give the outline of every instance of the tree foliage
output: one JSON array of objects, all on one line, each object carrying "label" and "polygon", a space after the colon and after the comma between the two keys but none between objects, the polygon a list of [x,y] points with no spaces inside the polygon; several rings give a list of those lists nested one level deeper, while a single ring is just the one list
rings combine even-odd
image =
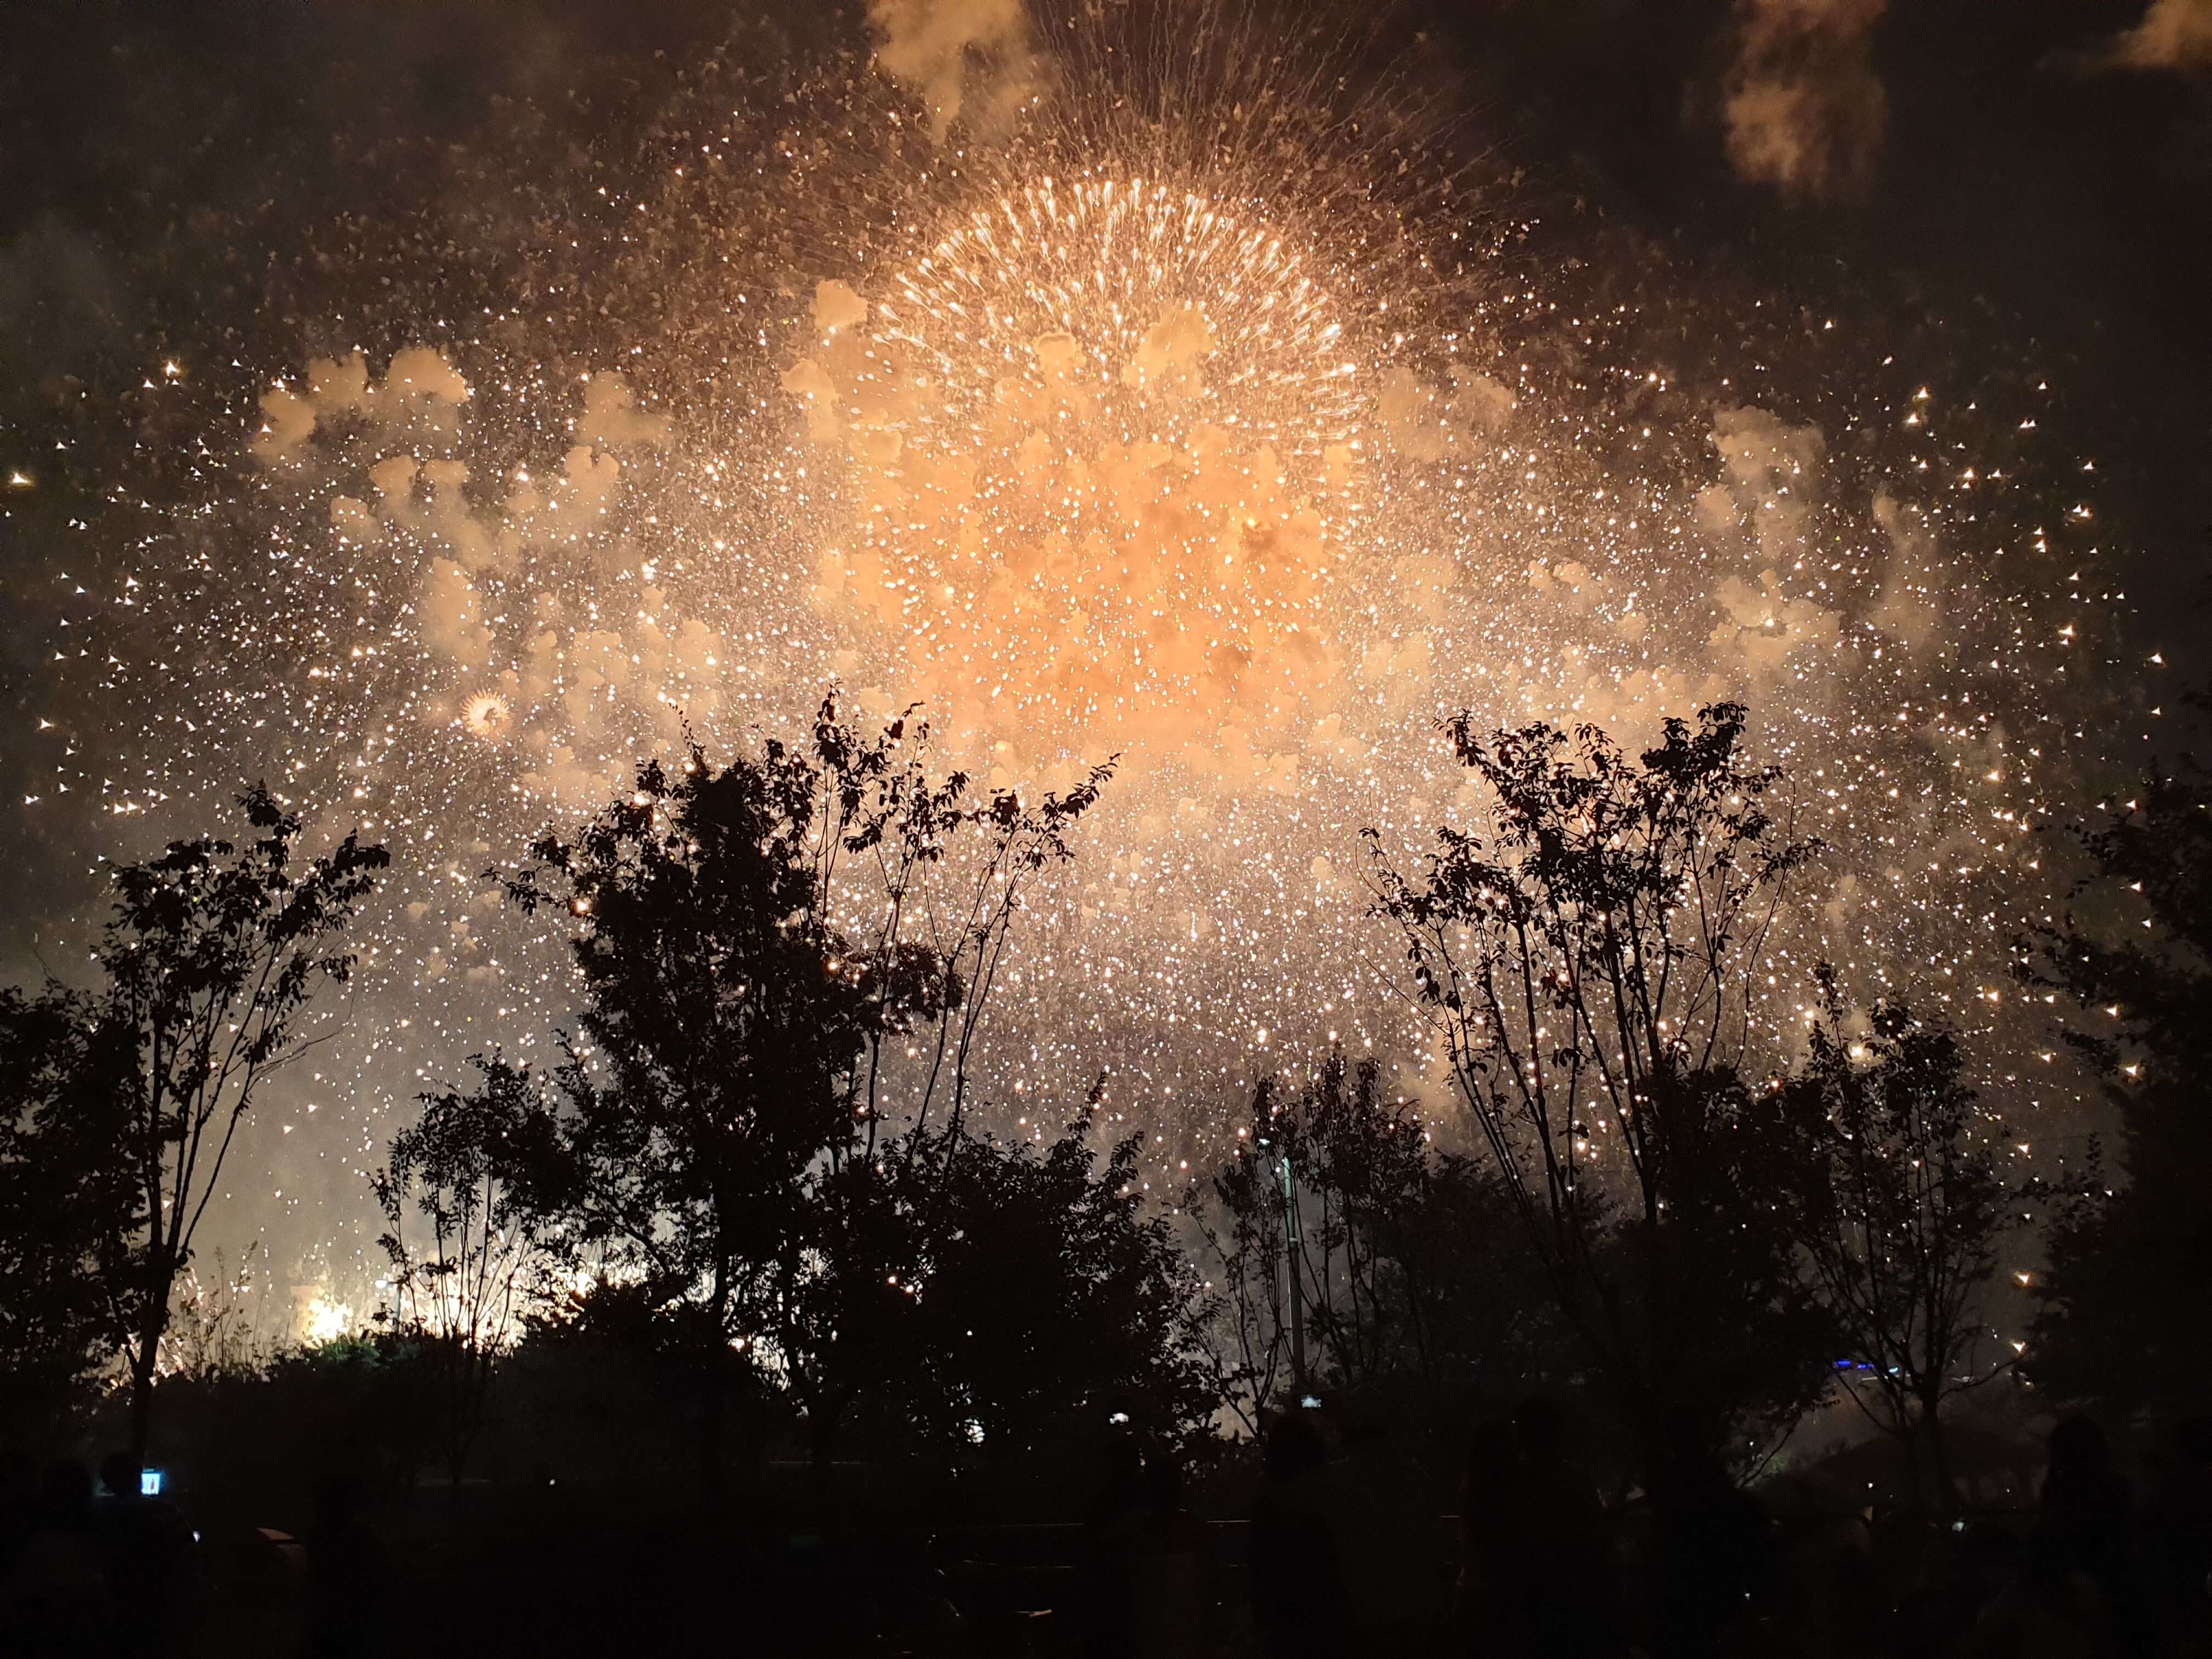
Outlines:
[{"label": "tree foliage", "polygon": [[458,1486],[483,1422],[500,1357],[516,1334],[532,1278],[544,1270],[538,1237],[540,1218],[513,1185],[508,1170],[543,1167],[552,1151],[550,1130],[526,1072],[479,1059],[480,1087],[473,1091],[449,1090],[426,1097],[422,1117],[393,1138],[386,1165],[370,1178],[386,1229],[378,1239],[392,1269],[388,1324],[411,1344],[436,1380],[443,1460],[451,1480]]},{"label": "tree foliage", "polygon": [[112,912],[93,957],[102,979],[92,990],[0,993],[0,1084],[7,1087],[10,1117],[0,1129],[0,1248],[9,1283],[7,1351],[19,1358],[18,1382],[46,1404],[82,1383],[100,1360],[121,1350],[128,1365],[134,1446],[143,1455],[174,1300],[235,1137],[268,1079],[314,1041],[307,1026],[315,989],[347,980],[354,960],[340,942],[387,855],[350,836],[325,855],[301,859],[301,821],[258,786],[240,802],[252,839],[240,845],[211,836],[171,843],[161,855],[112,871]]},{"label": "tree foliage", "polygon": [[2094,865],[2064,923],[2032,940],[2025,972],[2075,1019],[2066,1036],[2100,1073],[2121,1125],[2121,1176],[2110,1191],[2095,1181],[2063,1209],[2037,1291],[2041,1304],[2027,1358],[2030,1376],[2049,1395],[2148,1425],[2169,1426],[2197,1413],[2212,1355],[2212,1333],[2189,1312],[2212,1298],[2212,1211],[2204,1204],[2200,1176],[2212,1158],[2212,775],[2187,760],[2172,772],[2155,772],[2083,842]]},{"label": "tree foliage", "polygon": [[895,1410],[927,1437],[951,1449],[971,1443],[996,1458],[1071,1442],[1121,1414],[1136,1432],[1167,1443],[1190,1440],[1210,1415],[1215,1401],[1192,1340],[1206,1302],[1165,1218],[1147,1212],[1137,1173],[1138,1137],[1127,1138],[1098,1158],[1086,1111],[1045,1149],[947,1126],[916,1156],[896,1160],[896,1201],[911,1239],[899,1288],[907,1293],[908,1332],[893,1334],[885,1352],[911,1360],[884,1379]]},{"label": "tree foliage", "polygon": [[916,1249],[901,1209],[916,1164],[948,1181],[960,1161],[974,1044],[1029,878],[1073,854],[1068,836],[1110,775],[1103,766],[1066,793],[975,795],[964,775],[930,775],[927,727],[902,718],[870,737],[825,701],[803,745],[772,741],[717,769],[695,748],[673,775],[653,763],[573,841],[546,837],[507,890],[528,911],[553,907],[570,917],[584,1001],[566,1062],[543,1081],[545,1131],[512,1172],[513,1189],[580,1267],[642,1284],[656,1308],[694,1308],[800,1406],[823,1458],[836,1424],[880,1370],[900,1267]]},{"label": "tree foliage", "polygon": [[388,854],[349,834],[331,853],[300,861],[301,820],[258,785],[240,803],[253,838],[241,845],[209,836],[173,843],[158,857],[114,870],[114,908],[95,957],[106,980],[99,999],[102,1026],[135,1056],[119,1154],[137,1185],[138,1203],[125,1288],[135,1446],[143,1455],[160,1353],[178,1276],[186,1265],[234,1139],[268,1077],[302,1052],[302,1020],[317,986],[346,981],[355,958],[339,943]]},{"label": "tree foliage", "polygon": [[1627,1417],[1648,1431],[1669,1407],[1687,1403],[1786,1420],[1819,1392],[1816,1326],[1798,1292],[1774,1206],[1741,1204],[1752,1094],[1738,1073],[1751,1030],[1753,975],[1786,879],[1816,850],[1766,805],[1781,774],[1742,759],[1743,708],[1724,704],[1703,711],[1696,726],[1670,720],[1659,745],[1632,759],[1593,726],[1569,735],[1545,724],[1482,736],[1467,714],[1446,726],[1458,757],[1482,785],[1492,821],[1486,836],[1446,826],[1418,877],[1401,872],[1374,843],[1376,908],[1401,929],[1419,1011],[1468,1105],[1559,1306]]},{"label": "tree foliage", "polygon": [[[1562,1384],[1573,1367],[1547,1307],[1528,1293],[1529,1262],[1511,1206],[1491,1171],[1467,1156],[1440,1151],[1409,1102],[1385,1097],[1379,1067],[1370,1059],[1352,1065],[1338,1048],[1301,1081],[1280,1075],[1262,1079],[1229,1157],[1194,1184],[1187,1200],[1210,1273],[1218,1275],[1206,1344],[1218,1395],[1247,1431],[1256,1431],[1268,1412],[1294,1392],[1313,1386],[1355,1394],[1409,1395],[1432,1413],[1460,1413],[1477,1403],[1496,1410],[1522,1394]],[[1293,1348],[1302,1341],[1306,1352],[1303,1376]]]},{"label": "tree foliage", "polygon": [[57,988],[30,997],[10,987],[0,994],[0,1418],[29,1436],[51,1441],[112,1354],[125,1325],[123,1291],[137,1267],[133,1239],[140,1199],[131,1166],[118,1156],[126,1127],[127,1052],[102,1025],[100,1009],[89,998]]},{"label": "tree foliage", "polygon": [[1905,1447],[1919,1498],[1942,1508],[1954,1501],[1941,1417],[1948,1399],[2009,1371],[2014,1351],[1996,1344],[1978,1309],[2006,1239],[2028,1225],[2047,1194],[2006,1178],[1995,1147],[2004,1131],[1980,1114],[1955,1033],[1893,1004],[1872,1009],[1863,1040],[1850,1037],[1833,973],[1821,968],[1824,1017],[1813,1029],[1810,1057],[1781,1091],[1771,1120],[1762,1127],[1809,1285],[1834,1324],[1841,1387],[1873,1421]]}]

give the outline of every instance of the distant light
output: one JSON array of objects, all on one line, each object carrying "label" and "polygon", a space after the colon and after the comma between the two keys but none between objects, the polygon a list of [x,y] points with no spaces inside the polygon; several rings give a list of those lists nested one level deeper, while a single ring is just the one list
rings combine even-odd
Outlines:
[{"label": "distant light", "polygon": [[139,1491],[142,1497],[155,1498],[161,1496],[164,1484],[164,1472],[159,1468],[148,1468],[141,1469]]},{"label": "distant light", "polygon": [[1130,1422],[1130,1417],[1127,1412],[1116,1411],[1109,1413],[1109,1421],[1111,1425],[1126,1425]]},{"label": "distant light", "polygon": [[1308,1395],[1301,1397],[1300,1405],[1301,1409],[1316,1410],[1322,1407],[1322,1401],[1318,1395]]}]

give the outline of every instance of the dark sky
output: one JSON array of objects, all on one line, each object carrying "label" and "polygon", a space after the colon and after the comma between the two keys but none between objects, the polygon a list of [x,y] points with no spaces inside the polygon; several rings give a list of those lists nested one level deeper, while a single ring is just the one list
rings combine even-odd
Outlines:
[{"label": "dark sky", "polygon": [[2165,598],[2197,592],[2212,512],[2212,426],[2205,395],[2212,341],[2212,64],[2191,75],[2096,67],[2100,46],[2143,17],[2142,0],[1893,0],[1871,30],[1872,70],[1887,95],[1887,116],[1864,188],[1827,199],[1796,200],[1737,176],[1725,154],[1718,109],[1729,66],[1733,9],[1721,3],[1475,4],[1436,8],[1437,33],[1453,40],[1513,151],[1647,233],[1759,274],[1784,293],[1850,295],[1879,309],[1959,315],[1980,311],[2066,364],[2085,429],[2111,428],[2107,466],[2125,454],[2140,481],[2146,575]]}]

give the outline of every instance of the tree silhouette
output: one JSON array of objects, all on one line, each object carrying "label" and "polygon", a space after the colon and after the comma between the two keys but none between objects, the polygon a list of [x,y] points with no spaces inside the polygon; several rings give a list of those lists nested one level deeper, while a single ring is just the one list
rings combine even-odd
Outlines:
[{"label": "tree silhouette", "polygon": [[1838,1353],[1856,1363],[1838,1373],[1846,1395],[1905,1449],[1917,1500],[1946,1509],[1956,1500],[1942,1433],[1942,1407],[1948,1398],[2008,1372],[2013,1352],[1982,1354],[1990,1329],[1977,1316],[1977,1301],[1995,1272],[2003,1240],[2031,1223],[2022,1203],[2045,1201],[2045,1191],[2007,1181],[1990,1144],[2003,1130],[1981,1117],[1956,1036],[1942,1025],[1918,1021],[1901,1005],[1877,1006],[1862,1042],[1847,1037],[1834,975],[1824,964],[1820,974],[1825,1018],[1814,1027],[1809,1060],[1786,1084],[1762,1133],[1774,1138],[1775,1188],[1785,1194],[1811,1285],[1836,1324]]},{"label": "tree silhouette", "polygon": [[118,1154],[125,1139],[129,1054],[88,997],[57,987],[31,997],[10,987],[0,990],[0,1417],[28,1434],[55,1436],[127,1329],[122,1294],[138,1265],[131,1244],[140,1199],[130,1164]]},{"label": "tree silhouette", "polygon": [[2051,1241],[2049,1267],[2034,1286],[2041,1304],[2026,1359],[2031,1378],[2059,1401],[2099,1405],[2116,1418],[2172,1425],[2200,1411],[2204,1374],[2212,1364],[2212,1332],[2189,1313],[2212,1295],[2212,1213],[2203,1200],[2201,1174],[2212,1158],[2212,775],[2187,757],[2172,771],[2153,772],[2084,843],[2095,867],[2076,891],[2066,922],[2027,942],[2023,973],[2068,1018],[2067,1040],[2097,1068],[2122,1123],[2124,1181],[2110,1189],[2088,1178],[2063,1207]]},{"label": "tree silhouette", "polygon": [[133,1450],[144,1455],[171,1298],[236,1134],[266,1079],[307,1046],[301,1023],[318,985],[346,981],[355,959],[337,945],[388,855],[350,835],[330,854],[298,862],[301,822],[258,785],[240,800],[253,839],[241,846],[210,837],[171,843],[161,856],[114,870],[114,909],[95,957],[107,982],[96,999],[100,1030],[132,1058],[117,1154],[135,1183],[137,1203],[127,1240],[116,1240],[108,1255],[129,1261],[120,1291],[130,1370]]},{"label": "tree silhouette", "polygon": [[1777,1205],[1747,1201],[1741,1183],[1749,1091],[1738,1073],[1752,1028],[1753,973],[1785,880],[1814,850],[1765,805],[1781,774],[1741,759],[1745,710],[1726,703],[1703,711],[1695,727],[1670,720],[1660,744],[1632,760],[1593,726],[1569,735],[1544,724],[1483,737],[1466,714],[1446,726],[1458,757],[1484,786],[1492,821],[1488,837],[1445,826],[1418,878],[1397,871],[1370,830],[1376,908],[1401,929],[1419,1011],[1448,1062],[1558,1302],[1633,1427],[1647,1437],[1676,1405],[1790,1419],[1820,1390],[1815,1328],[1794,1285]]},{"label": "tree silhouette", "polygon": [[1145,1213],[1133,1135],[1097,1158],[1086,1111],[1045,1151],[947,1127],[927,1156],[904,1161],[904,1203],[918,1246],[901,1283],[914,1319],[911,1337],[890,1344],[890,1355],[917,1361],[891,1382],[895,1408],[926,1436],[947,1447],[971,1443],[1001,1460],[1095,1433],[1118,1413],[1136,1434],[1163,1443],[1194,1440],[1210,1416],[1215,1399],[1197,1358],[1192,1332],[1210,1310],[1164,1217]]},{"label": "tree silhouette", "polygon": [[[1293,1388],[1411,1390],[1431,1413],[1461,1409],[1472,1398],[1501,1403],[1565,1376],[1549,1325],[1525,1293],[1528,1267],[1516,1217],[1493,1176],[1470,1158],[1438,1150],[1409,1103],[1384,1097],[1379,1066],[1370,1059],[1354,1065],[1334,1048],[1302,1080],[1279,1075],[1262,1079],[1227,1158],[1194,1183],[1185,1200],[1212,1271],[1220,1276],[1206,1344],[1218,1396],[1248,1431],[1256,1432],[1272,1403]],[[1303,1376],[1292,1347],[1301,1340],[1307,1352]]]},{"label": "tree silhouette", "polygon": [[[532,1274],[540,1271],[537,1213],[512,1185],[510,1170],[543,1167],[553,1151],[530,1075],[495,1059],[477,1060],[482,1086],[471,1093],[452,1090],[425,1097],[422,1116],[392,1139],[386,1164],[370,1178],[386,1229],[379,1240],[392,1268],[389,1323],[393,1333],[413,1345],[437,1385],[442,1454],[451,1483],[460,1485],[470,1452],[481,1430],[501,1353],[516,1335]],[[428,1224],[425,1243],[410,1243],[410,1221]]]},{"label": "tree silhouette", "polygon": [[[558,1157],[516,1180],[572,1253],[599,1271],[641,1280],[654,1307],[699,1306],[709,1325],[775,1376],[805,1413],[818,1462],[874,1363],[868,1307],[896,1270],[897,1237],[879,1177],[891,1115],[920,1129],[940,1100],[956,1131],[968,1103],[973,1045],[1029,876],[1072,854],[1066,836],[1110,775],[1101,766],[1074,788],[1026,802],[1012,790],[975,799],[961,773],[934,781],[927,770],[927,727],[902,718],[871,738],[842,720],[834,698],[823,703],[804,746],[772,741],[717,769],[695,748],[672,776],[655,762],[574,841],[547,836],[506,888],[521,907],[568,915],[583,990],[579,1035],[551,1081]],[[920,1133],[901,1140],[897,1155],[911,1160],[933,1143]],[[712,1410],[704,1457],[710,1480],[719,1466]],[[956,840],[981,843],[951,858]]]}]

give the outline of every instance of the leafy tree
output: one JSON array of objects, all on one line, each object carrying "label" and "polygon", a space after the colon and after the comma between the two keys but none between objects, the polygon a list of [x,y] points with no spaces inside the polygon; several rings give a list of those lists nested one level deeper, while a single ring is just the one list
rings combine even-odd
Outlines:
[{"label": "leafy tree", "polygon": [[215,1195],[230,1146],[266,1079],[307,1046],[301,1023],[318,984],[345,982],[354,960],[337,943],[388,859],[381,846],[363,846],[350,834],[330,854],[299,863],[300,821],[258,785],[240,800],[253,839],[242,846],[210,837],[172,843],[161,856],[115,870],[113,912],[95,957],[107,981],[97,1000],[101,1032],[131,1057],[117,1155],[137,1188],[129,1238],[113,1241],[108,1256],[130,1261],[121,1288],[131,1394],[133,1448],[143,1455],[150,1425],[160,1352],[179,1276],[189,1263],[198,1228]]},{"label": "leafy tree", "polygon": [[[656,1481],[699,1471],[702,1449],[711,1449],[717,1461],[708,1477],[719,1482],[725,1460],[747,1480],[758,1474],[769,1433],[788,1417],[769,1376],[736,1350],[701,1301],[663,1303],[641,1281],[602,1276],[533,1285],[516,1342],[500,1359],[501,1416],[545,1456],[557,1454],[562,1476],[633,1481],[649,1470]],[[713,1440],[702,1448],[702,1427],[711,1427]]]},{"label": "leafy tree", "polygon": [[100,1024],[100,1011],[89,999],[58,988],[29,997],[12,988],[0,990],[0,1419],[37,1437],[55,1435],[113,1353],[121,1324],[120,1293],[136,1264],[130,1245],[138,1199],[130,1168],[120,1158],[128,1055]]},{"label": "leafy tree", "polygon": [[[804,746],[772,741],[716,770],[696,748],[673,776],[654,763],[573,842],[547,836],[507,890],[527,911],[552,907],[570,918],[584,996],[579,1038],[551,1080],[556,1156],[517,1174],[517,1188],[574,1255],[646,1285],[655,1307],[703,1306],[709,1324],[774,1376],[805,1413],[818,1461],[874,1364],[862,1289],[896,1273],[896,1230],[882,1224],[892,1201],[877,1189],[886,1115],[901,1112],[919,1129],[943,1100],[947,1129],[958,1129],[969,1099],[972,1044],[1030,875],[1072,854],[1066,836],[1109,775],[1102,767],[1075,788],[1027,803],[1011,790],[975,799],[963,774],[933,781],[927,770],[927,727],[898,720],[872,738],[842,720],[834,699],[823,703]],[[981,842],[966,859],[947,858],[961,836]],[[901,1147],[913,1159],[933,1143],[917,1133]]]},{"label": "leafy tree", "polygon": [[[483,1424],[500,1355],[516,1334],[529,1273],[539,1268],[536,1217],[503,1173],[514,1167],[540,1167],[553,1152],[528,1073],[480,1058],[481,1088],[471,1094],[453,1089],[427,1097],[422,1117],[392,1140],[386,1164],[371,1180],[386,1227],[379,1242],[392,1267],[389,1326],[412,1343],[435,1381],[440,1405],[443,1456],[450,1480],[458,1486]],[[424,1243],[410,1243],[410,1214],[428,1227]]]},{"label": "leafy tree", "polygon": [[1783,1194],[1811,1287],[1835,1322],[1838,1353],[1856,1363],[1838,1373],[1844,1392],[1872,1421],[1905,1447],[1920,1500],[1946,1509],[1955,1498],[1942,1429],[1946,1401],[2009,1371],[2013,1354],[1988,1352],[1978,1305],[2007,1237],[2029,1224],[2023,1201],[2041,1202],[2044,1194],[2007,1180],[1991,1146],[2003,1131],[1981,1117],[1955,1034],[1894,1004],[1875,1007],[1863,1042],[1847,1036],[1834,975],[1824,964],[1820,975],[1826,1018],[1814,1028],[1809,1060],[1779,1092],[1771,1121],[1757,1132],[1771,1139],[1778,1167],[1770,1189]]},{"label": "leafy tree", "polygon": [[[1299,1386],[1324,1373],[1335,1386],[1352,1389],[1387,1370],[1425,1370],[1429,1352],[1428,1263],[1414,1248],[1435,1169],[1422,1127],[1404,1103],[1382,1101],[1379,1069],[1371,1060],[1349,1067],[1340,1049],[1333,1051],[1295,1093],[1278,1077],[1261,1081],[1248,1124],[1227,1167],[1212,1176],[1214,1197],[1255,1238],[1280,1236],[1286,1273],[1295,1279],[1299,1340],[1311,1345],[1317,1364],[1288,1380]],[[1292,1279],[1286,1279],[1276,1300],[1287,1302]],[[1272,1226],[1255,1210],[1280,1218]]]},{"label": "leafy tree", "polygon": [[1088,1113],[1043,1152],[948,1127],[900,1166],[918,1247],[901,1283],[913,1315],[911,1334],[889,1349],[919,1359],[894,1386],[895,1409],[939,1445],[980,1444],[987,1456],[1016,1457],[1124,1414],[1136,1434],[1190,1443],[1201,1435],[1215,1403],[1191,1336],[1209,1310],[1165,1218],[1146,1213],[1137,1174],[1138,1139],[1123,1139],[1100,1161],[1090,1141]]},{"label": "leafy tree", "polygon": [[196,1515],[244,1528],[288,1516],[307,1519],[319,1481],[338,1472],[370,1480],[384,1494],[397,1496],[413,1490],[420,1468],[435,1463],[439,1440],[439,1409],[431,1379],[413,1342],[391,1331],[371,1331],[316,1345],[288,1344],[238,1364],[164,1371],[161,1410],[162,1462],[175,1468],[191,1491]]},{"label": "leafy tree", "polygon": [[1676,1406],[1779,1421],[1793,1419],[1823,1388],[1819,1322],[1796,1286],[1787,1236],[1774,1209],[1741,1201],[1751,1093],[1738,1073],[1752,1027],[1753,971],[1786,879],[1814,851],[1765,805],[1780,773],[1742,760],[1743,708],[1722,704],[1703,712],[1696,726],[1669,720],[1660,744],[1632,760],[1593,726],[1570,736],[1545,724],[1483,737],[1465,714],[1446,726],[1457,756],[1486,788],[1492,821],[1488,837],[1446,826],[1418,878],[1395,869],[1374,836],[1376,908],[1401,929],[1419,1011],[1447,1060],[1560,1310],[1634,1431],[1648,1437]]},{"label": "leafy tree", "polygon": [[[1524,1295],[1528,1264],[1512,1208],[1486,1170],[1467,1157],[1439,1151],[1408,1103],[1385,1101],[1375,1063],[1352,1065],[1335,1049],[1296,1088],[1284,1077],[1263,1079],[1228,1159],[1194,1185],[1188,1202],[1207,1256],[1221,1279],[1208,1347],[1220,1396],[1249,1431],[1255,1431],[1267,1407],[1285,1389],[1317,1384],[1346,1390],[1413,1388],[1432,1413],[1458,1409],[1480,1398],[1497,1402],[1565,1379],[1548,1319]],[[1298,1375],[1295,1345],[1308,1348],[1306,1375]]]},{"label": "leafy tree", "polygon": [[2121,1123],[2123,1180],[2109,1189],[2090,1180],[2062,1211],[2036,1290],[2040,1304],[2026,1361],[2031,1379],[2061,1402],[2094,1405],[2121,1419],[2168,1428],[2202,1410],[2204,1376],[2212,1370],[2212,1330],[2192,1313],[2212,1298],[2212,1210],[2204,1203],[2201,1176],[2212,1158],[2212,775],[2186,757],[2173,772],[2157,771],[2084,842],[2094,866],[2063,924],[2032,940],[2024,973],[2056,1004],[2081,1010],[2066,1039],[2099,1070]]},{"label": "leafy tree", "polygon": [[[1212,1320],[1204,1332],[1201,1351],[1210,1361],[1215,1391],[1249,1436],[1260,1433],[1267,1413],[1283,1391],[1303,1383],[1295,1372],[1291,1319],[1291,1196],[1282,1180],[1282,1165],[1264,1134],[1255,1136],[1248,1124],[1226,1162],[1191,1188],[1187,1207],[1220,1285]],[[1263,1092],[1253,1117],[1270,1123],[1269,1092]]]},{"label": "leafy tree", "polygon": [[275,1333],[257,1328],[257,1302],[265,1303],[266,1283],[255,1261],[265,1255],[258,1242],[244,1249],[234,1270],[221,1247],[214,1252],[211,1270],[204,1273],[197,1261],[179,1276],[169,1329],[165,1335],[161,1368],[166,1387],[179,1377],[200,1379],[258,1374],[278,1358],[288,1343]]},{"label": "leafy tree", "polygon": [[46,1413],[118,1348],[129,1364],[134,1440],[143,1455],[166,1335],[198,1228],[217,1189],[226,1155],[264,1080],[304,1047],[301,1024],[317,983],[346,979],[352,959],[333,950],[386,855],[349,837],[331,854],[295,867],[300,823],[258,787],[241,802],[257,838],[243,850],[213,838],[172,844],[161,856],[113,872],[114,910],[94,958],[106,981],[95,990],[0,991],[0,1083],[11,1103],[0,1131],[0,1255],[9,1291],[0,1319],[13,1380]]}]

